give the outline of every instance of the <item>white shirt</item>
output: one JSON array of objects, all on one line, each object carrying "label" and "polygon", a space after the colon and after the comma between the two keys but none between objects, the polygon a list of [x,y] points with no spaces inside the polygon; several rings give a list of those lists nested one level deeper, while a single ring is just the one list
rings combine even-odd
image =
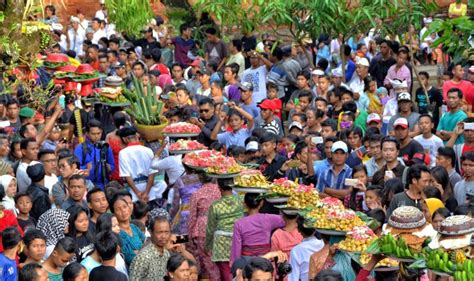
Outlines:
[{"label": "white shirt", "polygon": [[293,248],[290,253],[290,264],[292,268],[292,272],[288,276],[288,281],[308,280],[309,264],[311,255],[321,250],[324,246],[324,241],[320,240],[315,237],[304,238],[301,243]]},{"label": "white shirt", "polygon": [[57,175],[53,174],[51,176],[45,175],[44,184],[44,185],[49,191],[49,195],[52,196],[52,189],[53,185],[57,183],[58,181]]},{"label": "white shirt", "polygon": [[387,102],[384,107],[383,116],[383,121],[384,123],[388,123],[389,122],[391,117],[398,113],[398,103],[396,98],[390,98]]},{"label": "white shirt", "polygon": [[99,29],[95,32],[94,32],[92,40],[93,45],[94,44],[98,44],[99,40],[104,37],[107,37],[107,35],[105,31],[106,30]]},{"label": "white shirt", "polygon": [[82,48],[83,42],[85,39],[85,32],[80,26],[77,31],[72,28],[68,30],[69,44],[69,50],[71,50],[75,51],[77,56],[85,54],[84,53]]},{"label": "white shirt", "polygon": [[243,73],[241,78],[241,82],[248,82],[252,83],[253,87],[253,93],[252,98],[255,103],[258,103],[267,98],[266,82],[267,70],[266,66],[263,65],[257,68],[252,68],[246,69]]},{"label": "white shirt", "polygon": [[31,185],[31,180],[28,175],[27,176],[26,170],[29,165],[33,165],[41,162],[35,161],[33,161],[29,164],[22,162],[20,162],[18,167],[17,169],[16,176],[18,187],[19,192],[26,192],[27,188]]},{"label": "white shirt", "polygon": [[444,147],[444,144],[442,140],[437,136],[433,134],[431,138],[427,139],[424,138],[423,135],[419,135],[414,137],[414,139],[422,145],[425,151],[428,151],[430,156],[430,167],[434,167],[436,162],[435,160],[438,153],[438,148],[440,147]]},{"label": "white shirt", "polygon": [[106,20],[106,16],[104,11],[101,9],[102,10],[98,10],[95,14],[95,18],[97,18],[101,20]]},{"label": "white shirt", "polygon": [[152,164],[151,162],[151,167],[159,171],[165,171],[168,176],[170,185],[175,183],[176,180],[184,174],[185,170],[182,163],[182,155],[177,155],[173,156],[169,156],[162,159],[157,158],[153,159]]},{"label": "white shirt", "polygon": [[242,53],[240,52],[237,53],[233,55],[231,54],[226,64],[227,65],[234,63],[238,64],[239,66],[238,76],[240,77],[243,73],[245,69],[245,59]]},{"label": "white shirt", "polygon": [[80,21],[79,28],[85,35],[86,30],[89,26],[89,21],[86,19],[84,19],[81,23]]}]

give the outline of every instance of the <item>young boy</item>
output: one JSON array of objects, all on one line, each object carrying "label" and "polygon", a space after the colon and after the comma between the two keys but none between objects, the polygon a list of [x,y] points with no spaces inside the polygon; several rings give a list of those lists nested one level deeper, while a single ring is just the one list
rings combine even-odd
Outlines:
[{"label": "young boy", "polygon": [[30,195],[29,195],[25,193],[17,193],[14,198],[15,202],[15,207],[18,209],[19,213],[17,217],[18,222],[23,231],[25,232],[30,229],[35,229],[36,225],[36,221],[33,217],[29,216],[29,214],[32,208],[32,201]]},{"label": "young boy", "polygon": [[243,110],[244,110],[251,115],[254,119],[258,117],[260,113],[260,111],[257,105],[253,100],[252,98],[253,94],[253,87],[251,83],[249,82],[242,82],[242,83],[237,86],[239,86],[240,94],[240,101],[242,102],[241,106]]},{"label": "young boy", "polygon": [[24,252],[27,257],[26,261],[20,266],[22,267],[27,264],[34,263],[41,264],[46,252],[46,237],[41,230],[31,229],[25,233],[23,240],[25,245],[25,250]]},{"label": "young boy", "polygon": [[58,241],[52,253],[43,264],[43,269],[47,271],[50,280],[62,280],[62,268],[71,260],[74,255],[77,246],[73,239],[69,237],[64,237]]},{"label": "young boy", "polygon": [[428,113],[429,109],[433,112],[433,118],[434,128],[437,128],[442,111],[443,99],[442,92],[438,89],[432,86],[429,81],[430,77],[428,73],[424,71],[420,71],[419,75],[421,83],[424,84],[428,94],[430,105],[428,105],[425,92],[421,86],[416,90],[415,97],[415,103],[418,107],[418,112],[421,114]]},{"label": "young boy", "polygon": [[274,103],[268,99],[264,99],[259,105],[260,109],[261,109],[260,113],[260,117],[255,120],[255,128],[262,128],[269,132],[274,134],[277,136],[282,137],[284,132],[281,123],[279,119],[275,117],[273,113],[276,107]]},{"label": "young boy", "polygon": [[118,239],[116,235],[110,231],[106,231],[98,234],[96,238],[95,247],[99,255],[102,260],[102,265],[95,268],[91,270],[90,276],[90,280],[93,281],[111,280],[118,281],[126,281],[127,277],[122,273],[115,269],[115,262],[116,256],[118,249]]},{"label": "young boy", "polygon": [[281,121],[282,115],[282,102],[279,98],[278,100],[278,87],[275,83],[271,82],[267,82],[266,89],[267,87],[267,98],[275,103],[275,108],[274,115],[280,119]]},{"label": "young boy", "polygon": [[419,126],[422,134],[414,137],[414,139],[418,142],[424,147],[425,155],[425,160],[428,155],[430,160],[429,165],[434,168],[436,161],[437,152],[440,147],[444,147],[443,141],[437,136],[432,133],[434,127],[433,118],[428,114],[422,114],[419,118]]},{"label": "young boy", "polygon": [[461,158],[461,163],[462,169],[464,173],[464,179],[460,181],[455,185],[454,190],[454,196],[458,202],[458,206],[466,204],[467,200],[467,193],[472,194],[474,193],[474,151],[470,151],[463,154]]},{"label": "young boy", "polygon": [[89,209],[91,210],[91,215],[92,215],[90,219],[91,224],[90,225],[93,229],[94,234],[95,232],[95,225],[99,216],[107,211],[109,205],[104,191],[99,188],[96,187],[87,193],[86,197]]},{"label": "young boy", "polygon": [[21,240],[21,235],[19,231],[16,227],[9,227],[2,231],[2,239],[3,253],[0,253],[0,274],[1,280],[17,280],[17,269],[16,262],[17,254]]}]

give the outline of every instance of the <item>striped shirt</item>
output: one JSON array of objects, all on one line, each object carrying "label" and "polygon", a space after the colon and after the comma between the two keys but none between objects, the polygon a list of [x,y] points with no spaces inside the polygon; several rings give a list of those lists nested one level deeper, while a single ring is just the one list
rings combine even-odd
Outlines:
[{"label": "striped shirt", "polygon": [[351,168],[346,164],[345,164],[343,169],[341,170],[339,174],[336,175],[333,170],[333,166],[332,166],[328,169],[322,172],[321,173],[319,179],[318,178],[317,188],[320,192],[324,192],[324,189],[328,187],[328,188],[332,188],[338,190],[345,189],[345,187],[344,183],[346,178],[351,178],[352,176],[352,168]]}]

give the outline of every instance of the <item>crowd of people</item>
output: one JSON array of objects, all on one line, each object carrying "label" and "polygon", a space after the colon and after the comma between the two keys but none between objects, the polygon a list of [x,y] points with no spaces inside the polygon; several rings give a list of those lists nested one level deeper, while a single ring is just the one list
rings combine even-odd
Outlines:
[{"label": "crowd of people", "polygon": [[[89,64],[102,75],[94,88],[104,87],[107,77],[113,76],[123,82],[123,87],[134,91],[133,79],[156,88],[157,98],[165,104],[165,115],[169,123],[186,122],[197,125],[201,130],[197,140],[209,148],[233,157],[242,164],[255,164],[269,182],[284,177],[314,186],[320,197],[336,197],[348,208],[365,213],[383,225],[396,207],[411,206],[419,208],[436,230],[444,218],[456,214],[474,216],[474,58],[470,56],[468,64],[456,63],[439,48],[431,45],[438,35],[423,36],[432,20],[426,17],[420,33],[412,29],[398,38],[385,38],[372,29],[343,43],[340,38],[303,39],[303,45],[279,43],[273,35],[247,32],[227,43],[220,39],[217,26],[206,27],[206,42],[193,39],[193,25],[182,24],[177,35],[165,27],[160,17],[151,20],[139,39],[115,32],[113,23],[108,23],[106,6],[101,1],[101,9],[89,20],[79,10],[64,29],[55,13],[55,6],[47,6],[44,22],[51,25],[58,42],[48,52],[66,54],[70,60]],[[0,280],[7,280],[207,280],[367,280],[378,255],[364,268],[342,263],[333,257],[337,251],[330,238],[305,225],[303,218],[283,213],[254,193],[238,194],[232,191],[232,179],[213,179],[182,164],[182,155],[170,155],[168,149],[173,139],[165,138],[147,143],[137,132],[133,119],[122,108],[103,105],[57,86],[49,102],[39,109],[29,107],[30,98],[24,96],[20,87],[15,93],[0,95],[0,202]],[[375,280],[420,280],[428,272],[406,271],[376,272]],[[436,63],[439,80],[434,83],[429,73],[420,71],[417,84],[414,65]],[[40,67],[36,84],[47,85],[52,78],[50,70]],[[462,4],[455,2],[449,17],[465,14]],[[357,179],[357,185],[348,185],[346,179]],[[4,85],[19,78],[11,75]]]}]

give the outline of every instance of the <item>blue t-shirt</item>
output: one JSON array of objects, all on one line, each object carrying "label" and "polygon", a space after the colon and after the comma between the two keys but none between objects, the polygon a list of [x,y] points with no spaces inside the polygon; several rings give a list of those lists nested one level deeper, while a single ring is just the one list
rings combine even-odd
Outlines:
[{"label": "blue t-shirt", "polygon": [[245,147],[245,140],[249,137],[251,136],[251,130],[246,128],[242,128],[236,132],[225,132],[218,134],[217,138],[219,143],[223,144],[228,148],[232,145],[240,146]]},{"label": "blue t-shirt", "polygon": [[242,104],[241,106],[243,110],[244,110],[252,116],[254,120],[260,116],[260,109],[257,105],[256,103],[252,103],[248,105]]},{"label": "blue t-shirt", "polygon": [[2,253],[0,255],[0,266],[2,269],[0,273],[0,280],[5,281],[16,281],[17,279],[17,269],[15,260],[12,260],[7,257]]},{"label": "blue t-shirt", "polygon": [[[448,112],[442,115],[442,116],[439,122],[437,130],[440,131],[445,130],[443,131],[453,132],[458,123],[464,120],[467,116],[465,112],[461,110],[458,110],[458,111],[454,113]],[[464,136],[460,134],[457,139],[455,144],[460,144],[464,143]],[[445,145],[448,141],[444,141]]]}]

